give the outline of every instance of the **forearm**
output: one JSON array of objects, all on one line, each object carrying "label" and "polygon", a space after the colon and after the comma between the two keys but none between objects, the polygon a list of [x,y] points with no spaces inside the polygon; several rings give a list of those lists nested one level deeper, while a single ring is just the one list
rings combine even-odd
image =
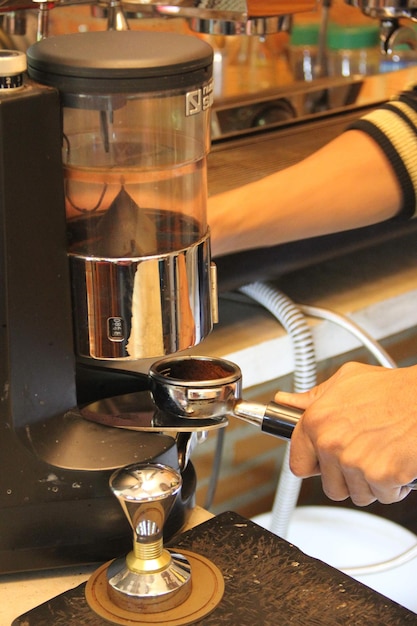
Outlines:
[{"label": "forearm", "polygon": [[391,165],[379,146],[366,134],[355,129],[341,135],[323,148],[300,163],[240,188],[214,196],[209,201],[209,221],[212,231],[213,255],[220,255],[239,250],[272,245],[368,225],[391,218],[398,212],[402,202],[401,188]]}]

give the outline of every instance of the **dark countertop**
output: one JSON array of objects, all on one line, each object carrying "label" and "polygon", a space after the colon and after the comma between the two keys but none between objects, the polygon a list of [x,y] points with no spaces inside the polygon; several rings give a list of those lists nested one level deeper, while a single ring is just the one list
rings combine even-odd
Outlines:
[{"label": "dark countertop", "polygon": [[[227,512],[215,517],[180,536],[175,542],[175,548],[193,551],[210,559],[222,572],[225,583],[225,591],[222,600],[212,613],[198,622],[207,626],[271,626],[293,624],[300,626],[326,625],[367,626],[403,626],[407,624],[417,624],[417,615],[325,564],[304,554],[292,545],[263,529],[254,523],[234,513]],[[91,611],[84,597],[84,583],[74,589],[55,598],[15,620],[12,626],[103,626],[108,623]]]}]

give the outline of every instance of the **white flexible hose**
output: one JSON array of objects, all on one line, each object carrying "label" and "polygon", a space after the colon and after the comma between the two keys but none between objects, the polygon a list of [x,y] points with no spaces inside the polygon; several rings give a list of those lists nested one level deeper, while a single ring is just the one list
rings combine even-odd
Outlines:
[{"label": "white flexible hose", "polygon": [[[317,366],[311,329],[299,307],[287,296],[269,284],[257,282],[243,287],[239,290],[263,306],[274,316],[287,332],[292,340],[294,355],[294,391],[301,392],[311,389],[317,383]],[[289,466],[290,444],[287,443],[272,510],[270,531],[284,538],[287,536],[291,516],[297,504],[302,483],[302,479],[297,478],[291,471]]]},{"label": "white flexible hose", "polygon": [[334,323],[348,331],[358,339],[363,345],[375,358],[380,365],[389,368],[395,368],[398,366],[392,358],[374,338],[351,319],[334,311],[320,307],[305,305],[299,305],[301,311],[308,316],[322,319]]},{"label": "white flexible hose", "polygon": [[405,551],[390,559],[372,564],[368,565],[352,567],[337,567],[342,571],[352,577],[362,576],[380,573],[393,569],[406,563],[417,557],[417,542]]},{"label": "white flexible hose", "polygon": [[[294,391],[306,391],[316,384],[316,366],[309,361],[314,355],[314,343],[304,315],[332,322],[343,328],[360,340],[381,366],[393,369],[397,367],[396,363],[377,341],[351,319],[339,313],[320,307],[296,304],[278,289],[266,283],[254,283],[239,290],[244,293],[263,306],[272,313],[290,335],[294,346],[294,350],[299,349],[295,359],[294,384]],[[284,538],[286,537],[292,512],[296,506],[302,481],[294,476],[289,468],[289,457],[290,445],[287,444],[286,452],[276,492],[271,516],[270,531]],[[417,557],[417,543],[391,559],[382,562],[356,567],[338,567],[344,572],[352,576],[361,576],[382,572],[399,566]],[[306,364],[303,358],[296,358],[303,355],[305,348],[309,354]],[[296,370],[301,364],[301,376]],[[300,331],[301,337],[297,336]]]}]

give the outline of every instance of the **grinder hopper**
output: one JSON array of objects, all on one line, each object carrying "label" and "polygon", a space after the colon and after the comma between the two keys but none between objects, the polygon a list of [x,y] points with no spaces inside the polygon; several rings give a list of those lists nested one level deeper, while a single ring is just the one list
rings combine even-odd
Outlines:
[{"label": "grinder hopper", "polygon": [[160,32],[106,31],[72,34],[44,39],[28,49],[28,72],[35,81],[58,88],[63,109],[63,153],[69,260],[71,269],[76,350],[78,356],[99,359],[139,359],[170,354],[197,344],[211,331],[215,317],[213,292],[215,288],[214,267],[211,263],[206,212],[207,183],[206,160],[210,142],[209,123],[212,100],[212,48],[195,37]]}]

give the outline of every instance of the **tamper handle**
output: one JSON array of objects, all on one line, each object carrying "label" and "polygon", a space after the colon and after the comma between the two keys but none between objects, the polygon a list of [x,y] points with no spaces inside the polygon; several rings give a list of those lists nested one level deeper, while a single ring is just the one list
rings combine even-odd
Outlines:
[{"label": "tamper handle", "polygon": [[163,546],[163,526],[182,484],[181,474],[174,469],[161,464],[139,463],[116,470],[110,478],[110,487],[120,503],[133,530],[133,550],[124,558],[117,559],[110,564],[107,571],[107,591],[111,600],[119,607],[129,610],[135,609],[152,613],[176,607],[186,599],[191,592],[191,569],[187,559],[178,554],[173,554]]}]

